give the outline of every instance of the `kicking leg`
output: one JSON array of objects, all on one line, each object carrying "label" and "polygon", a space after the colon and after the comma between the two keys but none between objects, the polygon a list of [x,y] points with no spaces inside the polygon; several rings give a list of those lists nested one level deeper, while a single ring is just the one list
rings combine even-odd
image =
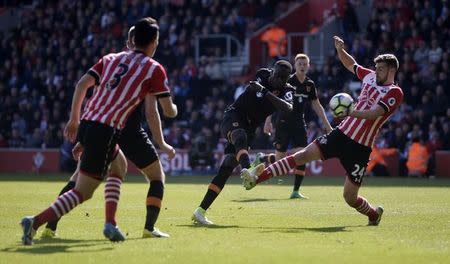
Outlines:
[{"label": "kicking leg", "polygon": [[249,173],[244,173],[248,170],[243,170],[241,173],[241,178],[243,178],[243,183],[244,187],[248,190],[253,188],[257,184],[265,181],[273,177],[287,174],[288,173],[297,166],[306,164],[306,163],[311,161],[320,159],[321,157],[320,151],[318,147],[315,143],[310,143],[306,148],[299,151],[292,155],[286,157],[272,164],[265,169],[261,174],[257,175],[253,175]]},{"label": "kicking leg", "polygon": [[195,210],[193,215],[192,220],[197,223],[207,225],[211,225],[214,223],[207,219],[205,215],[207,210],[215,200],[220,193],[228,179],[232,173],[234,169],[238,164],[236,160],[235,155],[231,154],[227,154],[224,159],[222,163],[216,176],[212,180],[208,187],[208,189],[199,207]]}]

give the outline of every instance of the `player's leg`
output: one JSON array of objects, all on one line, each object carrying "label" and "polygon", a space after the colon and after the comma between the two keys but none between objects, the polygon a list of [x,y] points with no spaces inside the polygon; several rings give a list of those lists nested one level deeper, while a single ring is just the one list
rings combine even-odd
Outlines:
[{"label": "player's leg", "polygon": [[228,179],[231,175],[234,169],[238,164],[234,154],[228,153],[233,151],[233,146],[229,145],[226,150],[224,159],[221,164],[217,173],[209,184],[208,189],[201,202],[199,207],[193,212],[192,220],[196,223],[205,225],[209,225],[213,224],[205,215],[207,210],[215,200],[218,196],[224,187]]},{"label": "player's leg", "polygon": [[164,192],[165,176],[162,166],[159,160],[140,170],[146,177],[150,183],[149,189],[147,194],[146,203],[146,218],[143,235],[144,238],[149,237],[161,237],[165,238],[170,236],[167,234],[162,232],[156,228],[155,229],[155,224],[158,218],[160,211]]},{"label": "player's leg", "polygon": [[[293,148],[294,146],[293,152],[297,152],[301,150],[307,146],[306,128],[304,124],[296,124],[290,131],[292,140]],[[294,171],[294,182],[293,191],[290,197],[292,199],[298,198],[309,199],[300,192],[300,188],[306,174],[306,163],[301,165],[297,165]]]},{"label": "player's leg", "polygon": [[340,159],[341,162],[347,173],[347,175],[344,187],[343,196],[347,204],[355,209],[362,214],[368,216],[369,221],[369,225],[378,225],[381,219],[383,212],[383,208],[379,206],[375,208],[363,197],[357,194],[361,185],[369,157],[370,153],[370,149],[361,145],[357,146],[357,142],[352,144],[356,146],[350,147],[351,151],[345,151],[344,155]]},{"label": "player's leg", "polygon": [[146,198],[146,219],[143,233],[143,237],[169,237],[169,235],[155,228],[155,224],[158,218],[160,211],[164,193],[165,175],[156,150],[144,129],[139,125],[127,125],[123,131],[119,143],[120,147],[127,158],[135,164],[136,166],[147,179],[149,183],[149,187]]},{"label": "player's leg", "polygon": [[292,170],[297,166],[306,164],[306,163],[311,161],[320,159],[321,157],[320,151],[318,147],[315,143],[312,143],[304,149],[286,157],[270,165],[266,168],[259,174],[253,175],[245,172],[248,171],[241,171],[241,177],[243,180],[243,185],[247,190],[251,189],[258,184],[267,180],[273,177],[289,174],[288,173]]},{"label": "player's leg", "polygon": [[241,177],[243,180],[243,186],[248,190],[252,189],[257,184],[265,181],[273,177],[287,174],[291,170],[298,166],[303,165],[311,161],[321,159],[323,160],[335,157],[338,151],[335,146],[338,145],[340,131],[333,130],[330,134],[324,135],[318,138],[312,143],[305,148],[270,165],[260,174],[253,174],[249,173],[245,170],[241,171]]},{"label": "player's leg", "polygon": [[93,193],[100,183],[111,160],[114,150],[117,134],[113,128],[93,122],[89,122],[88,124],[84,123],[80,124],[80,128],[78,133],[82,133],[87,135],[81,143],[85,148],[81,157],[80,168],[75,187],[57,198],[55,202],[49,207],[37,215],[32,217],[26,217],[22,219],[21,224],[23,231],[22,242],[26,245],[30,245],[37,229],[44,224],[50,221],[54,221],[66,214],[83,202],[91,198]]},{"label": "player's leg", "polygon": [[117,154],[115,158],[112,162],[109,168],[105,183],[104,195],[105,199],[105,223],[103,231],[104,236],[113,242],[125,240],[125,236],[119,229],[115,218],[117,210],[118,203],[120,198],[121,186],[126,174],[127,170],[127,161],[122,151],[117,148]]},{"label": "player's leg", "polygon": [[[56,231],[59,220],[59,218],[55,220],[48,222],[45,227],[41,235],[41,238],[51,238],[56,236]],[[71,190],[75,187],[76,181],[79,171],[79,162],[75,171],[72,175],[67,183],[62,189],[59,194],[58,197],[67,192]]]},{"label": "player's leg", "polygon": [[233,130],[229,133],[229,139],[230,143],[234,146],[236,153],[236,160],[238,161],[242,168],[249,168],[250,166],[250,160],[248,150],[248,139],[246,130],[242,128],[238,128]]}]

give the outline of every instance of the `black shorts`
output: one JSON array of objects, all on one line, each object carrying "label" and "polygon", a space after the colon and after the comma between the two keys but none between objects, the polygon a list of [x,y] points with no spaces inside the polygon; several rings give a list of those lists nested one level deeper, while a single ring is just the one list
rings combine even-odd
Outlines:
[{"label": "black shorts", "polygon": [[275,131],[275,135],[274,146],[277,151],[282,152],[286,152],[289,146],[292,148],[296,148],[301,147],[303,148],[307,146],[307,142],[306,125],[302,122],[298,122],[300,121],[295,122],[287,120],[279,120],[276,125]]},{"label": "black shorts", "polygon": [[335,157],[339,159],[347,174],[351,181],[359,186],[362,182],[369,158],[371,152],[371,148],[360,144],[356,142],[344,134],[338,129],[334,129],[329,134],[318,137],[314,142],[319,148],[321,152],[321,157],[323,161]]},{"label": "black shorts", "polygon": [[122,131],[121,136],[118,142],[120,149],[123,151],[124,155],[140,169],[142,169],[146,167],[159,159],[157,152],[148,135],[146,131],[140,126],[126,126]]},{"label": "black shorts", "polygon": [[85,174],[91,177],[99,180],[103,179],[108,169],[111,162],[115,157],[118,151],[116,143],[117,143],[120,137],[120,130],[98,122],[92,121],[82,120],[78,130],[78,140],[83,147],[83,152],[80,159],[80,171]]},{"label": "black shorts", "polygon": [[250,145],[255,135],[256,128],[251,126],[245,118],[240,115],[237,111],[233,110],[225,111],[221,124],[220,128],[223,135],[227,140],[227,144],[224,151],[225,154],[236,154],[236,150],[234,146],[231,142],[231,137],[230,139],[231,132],[237,129],[242,129],[246,131],[248,145]]}]

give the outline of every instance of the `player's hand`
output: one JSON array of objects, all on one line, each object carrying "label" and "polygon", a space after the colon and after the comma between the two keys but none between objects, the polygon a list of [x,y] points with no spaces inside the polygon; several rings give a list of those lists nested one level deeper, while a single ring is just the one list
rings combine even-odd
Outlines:
[{"label": "player's hand", "polygon": [[266,121],[263,128],[263,132],[269,136],[271,136],[271,135],[273,132],[273,126],[271,121],[269,120],[270,121]]},{"label": "player's hand", "polygon": [[176,151],[172,146],[164,142],[160,146],[160,150],[168,155],[169,160],[171,160],[175,157]]},{"label": "player's hand", "polygon": [[84,149],[82,145],[81,146],[80,142],[76,142],[78,143],[73,147],[72,152],[73,158],[78,161],[79,160],[82,153]]},{"label": "player's hand", "polygon": [[255,81],[250,81],[248,86],[250,90],[250,91],[257,92],[262,91],[264,89],[264,85],[263,87],[259,82]]},{"label": "player's hand", "polygon": [[331,132],[332,131],[332,127],[331,126],[327,126],[326,125],[325,130],[327,134]]},{"label": "player's hand", "polygon": [[338,50],[344,49],[344,41],[340,38],[338,36],[334,36],[333,38],[334,40],[335,48]]},{"label": "player's hand", "polygon": [[305,83],[305,85],[311,88],[311,89],[315,89],[315,83],[311,80],[307,80]]},{"label": "player's hand", "polygon": [[75,142],[79,125],[79,121],[70,119],[66,125],[64,131],[64,135],[66,139],[73,143]]}]

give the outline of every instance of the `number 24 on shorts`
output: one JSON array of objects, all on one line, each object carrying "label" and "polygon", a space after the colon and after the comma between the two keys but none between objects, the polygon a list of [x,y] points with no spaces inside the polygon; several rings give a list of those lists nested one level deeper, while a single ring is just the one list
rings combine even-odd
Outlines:
[{"label": "number 24 on shorts", "polygon": [[351,174],[351,175],[355,177],[355,181],[357,182],[361,182],[361,180],[365,172],[365,167],[358,164],[354,164],[355,167]]}]

